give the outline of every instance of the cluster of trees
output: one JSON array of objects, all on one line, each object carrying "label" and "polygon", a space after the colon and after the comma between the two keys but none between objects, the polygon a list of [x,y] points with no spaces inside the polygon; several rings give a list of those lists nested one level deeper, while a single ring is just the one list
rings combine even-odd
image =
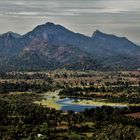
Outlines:
[{"label": "cluster of trees", "polygon": [[15,80],[23,79],[21,80],[25,79],[23,80],[36,79],[51,80],[48,76],[48,74],[47,73],[35,72],[0,72],[0,78],[3,79],[17,79]]},{"label": "cluster of trees", "polygon": [[2,94],[12,92],[23,92],[30,91],[39,93],[44,92],[45,92],[52,89],[54,87],[51,83],[53,82],[50,80],[49,80],[46,82],[39,83],[37,82],[27,83],[26,81],[14,82],[6,82],[8,81],[0,83],[0,94]]}]

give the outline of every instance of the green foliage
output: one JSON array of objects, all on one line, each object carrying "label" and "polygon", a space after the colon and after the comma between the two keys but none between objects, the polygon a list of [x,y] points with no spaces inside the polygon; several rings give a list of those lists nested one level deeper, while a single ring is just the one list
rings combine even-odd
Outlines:
[{"label": "green foliage", "polygon": [[98,140],[135,140],[138,136],[140,133],[140,129],[138,127],[127,125],[125,126],[121,124],[110,124],[112,125],[108,125],[104,127],[95,135],[95,139]]}]

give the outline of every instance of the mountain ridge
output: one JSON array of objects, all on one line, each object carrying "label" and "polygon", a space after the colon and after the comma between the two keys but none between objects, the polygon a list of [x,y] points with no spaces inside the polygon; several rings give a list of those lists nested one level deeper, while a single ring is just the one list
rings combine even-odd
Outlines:
[{"label": "mountain ridge", "polygon": [[[98,30],[95,31],[91,37],[89,37],[79,33],[75,33],[60,25],[58,25],[49,22],[42,25],[39,25],[29,32],[23,35],[20,35],[16,33],[10,32],[0,35],[0,67],[7,68],[5,69],[10,70],[21,69],[26,70],[33,69],[31,70],[53,69],[62,68],[75,69],[79,69],[104,70],[108,69],[112,70],[129,69],[138,69],[140,66],[140,47],[127,39],[126,37],[120,37],[113,35],[104,33]],[[6,65],[2,64],[2,63],[6,62]]]}]

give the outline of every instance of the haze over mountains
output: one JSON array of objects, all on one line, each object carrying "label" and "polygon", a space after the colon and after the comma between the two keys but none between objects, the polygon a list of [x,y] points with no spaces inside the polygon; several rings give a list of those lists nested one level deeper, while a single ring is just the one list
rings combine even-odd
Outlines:
[{"label": "haze over mountains", "polygon": [[140,47],[127,39],[128,38],[122,37],[118,37],[114,35],[105,34],[98,30],[95,31],[91,37],[86,36],[81,34],[70,31],[64,27],[60,25],[56,25],[52,23],[45,23],[47,24],[37,26],[36,28],[24,35],[20,35],[12,32],[10,32],[0,35],[0,68],[3,70],[51,70],[59,68],[74,69],[84,69],[97,70],[132,70],[140,68]]}]

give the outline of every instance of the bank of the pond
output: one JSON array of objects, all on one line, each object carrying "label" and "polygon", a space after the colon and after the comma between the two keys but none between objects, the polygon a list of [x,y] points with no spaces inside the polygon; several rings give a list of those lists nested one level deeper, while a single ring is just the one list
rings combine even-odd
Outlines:
[{"label": "bank of the pond", "polygon": [[57,110],[61,110],[61,106],[54,101],[55,100],[49,99],[43,99],[39,101],[36,101],[33,103],[41,105],[45,107],[53,108]]}]

